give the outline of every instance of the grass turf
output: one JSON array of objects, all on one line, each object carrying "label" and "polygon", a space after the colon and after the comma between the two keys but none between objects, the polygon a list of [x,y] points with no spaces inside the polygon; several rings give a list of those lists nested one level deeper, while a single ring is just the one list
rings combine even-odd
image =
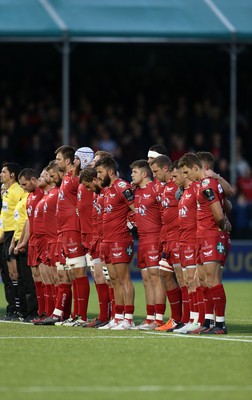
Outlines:
[{"label": "grass turf", "polygon": [[[36,326],[19,323],[0,323],[0,397],[5,400],[78,400],[84,398],[94,400],[126,400],[130,399],[147,400],[154,398],[170,398],[195,400],[202,399],[229,400],[252,399],[252,324],[251,307],[252,301],[251,283],[225,283],[228,302],[227,315],[228,335],[205,337],[132,331],[117,332],[78,328]],[[141,282],[135,282],[136,294],[136,322],[140,322],[145,316],[144,294]],[[89,309],[89,318],[96,316],[98,307],[95,289],[92,285]],[[0,286],[0,304],[4,305],[2,284]],[[3,307],[0,312],[4,313]]]}]

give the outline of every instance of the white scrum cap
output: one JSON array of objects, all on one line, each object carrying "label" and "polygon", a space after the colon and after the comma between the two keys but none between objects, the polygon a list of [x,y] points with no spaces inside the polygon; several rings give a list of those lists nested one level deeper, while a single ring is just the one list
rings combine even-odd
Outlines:
[{"label": "white scrum cap", "polygon": [[75,157],[77,157],[80,161],[80,168],[83,169],[89,165],[93,161],[94,157],[94,152],[91,148],[87,147],[82,147],[75,151]]}]

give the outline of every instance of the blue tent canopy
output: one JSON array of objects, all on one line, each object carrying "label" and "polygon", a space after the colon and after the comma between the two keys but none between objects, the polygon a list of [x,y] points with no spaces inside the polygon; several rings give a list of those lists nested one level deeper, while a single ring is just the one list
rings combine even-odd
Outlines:
[{"label": "blue tent canopy", "polygon": [[163,42],[170,43],[174,42],[183,43],[224,43],[230,47],[230,63],[231,79],[230,102],[231,182],[235,183],[235,170],[236,152],[235,148],[236,128],[236,120],[237,46],[245,43],[252,44],[252,0],[0,0],[0,42],[62,42],[62,55],[63,77],[62,81],[63,113],[63,143],[69,143],[69,69],[70,47],[72,42]]},{"label": "blue tent canopy", "polygon": [[252,42],[252,0],[119,0],[0,0],[0,41],[16,40],[21,41],[37,40],[54,41],[63,40],[67,35],[70,41],[99,41],[103,40],[110,41],[114,40],[121,41],[149,41],[212,42],[219,41],[227,43],[231,41],[242,42]]}]

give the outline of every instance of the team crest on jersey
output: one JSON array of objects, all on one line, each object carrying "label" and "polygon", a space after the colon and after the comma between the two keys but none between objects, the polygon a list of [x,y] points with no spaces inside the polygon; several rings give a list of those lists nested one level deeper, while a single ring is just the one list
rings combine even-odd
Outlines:
[{"label": "team crest on jersey", "polygon": [[122,181],[121,180],[118,184],[119,187],[123,188],[127,186],[126,182]]},{"label": "team crest on jersey", "polygon": [[133,249],[131,245],[129,245],[126,249],[126,254],[127,252],[128,256],[131,256],[133,252]]},{"label": "team crest on jersey", "polygon": [[146,215],[146,207],[144,205],[140,205],[138,209],[138,213],[142,216]]},{"label": "team crest on jersey", "polygon": [[162,201],[162,205],[164,208],[168,208],[169,206],[170,200],[167,198],[166,198]]},{"label": "team crest on jersey", "polygon": [[210,181],[211,180],[207,178],[202,181],[202,186],[205,187],[208,185],[209,185]]},{"label": "team crest on jersey", "polygon": [[104,211],[108,213],[112,212],[113,208],[112,205],[108,204],[110,205],[107,205],[104,209]]},{"label": "team crest on jersey", "polygon": [[102,212],[102,206],[99,204],[95,204],[95,208],[97,212],[97,214],[101,214]]},{"label": "team crest on jersey", "polygon": [[218,242],[218,244],[216,246],[217,251],[221,254],[225,254],[226,250],[225,247],[222,242]]},{"label": "team crest on jersey", "polygon": [[58,198],[60,201],[64,200],[64,192],[63,191],[59,191]]},{"label": "team crest on jersey", "polygon": [[27,212],[28,216],[31,216],[32,214],[32,206],[30,206],[27,208]]},{"label": "team crest on jersey", "polygon": [[218,189],[219,193],[223,193],[223,189],[221,185],[219,183],[218,185]]},{"label": "team crest on jersey", "polygon": [[184,205],[181,209],[180,211],[179,209],[179,213],[182,218],[185,218],[188,211],[188,208],[185,206]]}]

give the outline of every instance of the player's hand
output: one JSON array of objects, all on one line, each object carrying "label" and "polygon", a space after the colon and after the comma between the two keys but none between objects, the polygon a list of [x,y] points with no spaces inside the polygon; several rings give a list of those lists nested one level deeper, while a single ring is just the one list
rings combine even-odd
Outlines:
[{"label": "player's hand", "polygon": [[218,174],[213,171],[214,170],[209,169],[207,170],[205,170],[205,176],[211,178],[218,179]]}]

